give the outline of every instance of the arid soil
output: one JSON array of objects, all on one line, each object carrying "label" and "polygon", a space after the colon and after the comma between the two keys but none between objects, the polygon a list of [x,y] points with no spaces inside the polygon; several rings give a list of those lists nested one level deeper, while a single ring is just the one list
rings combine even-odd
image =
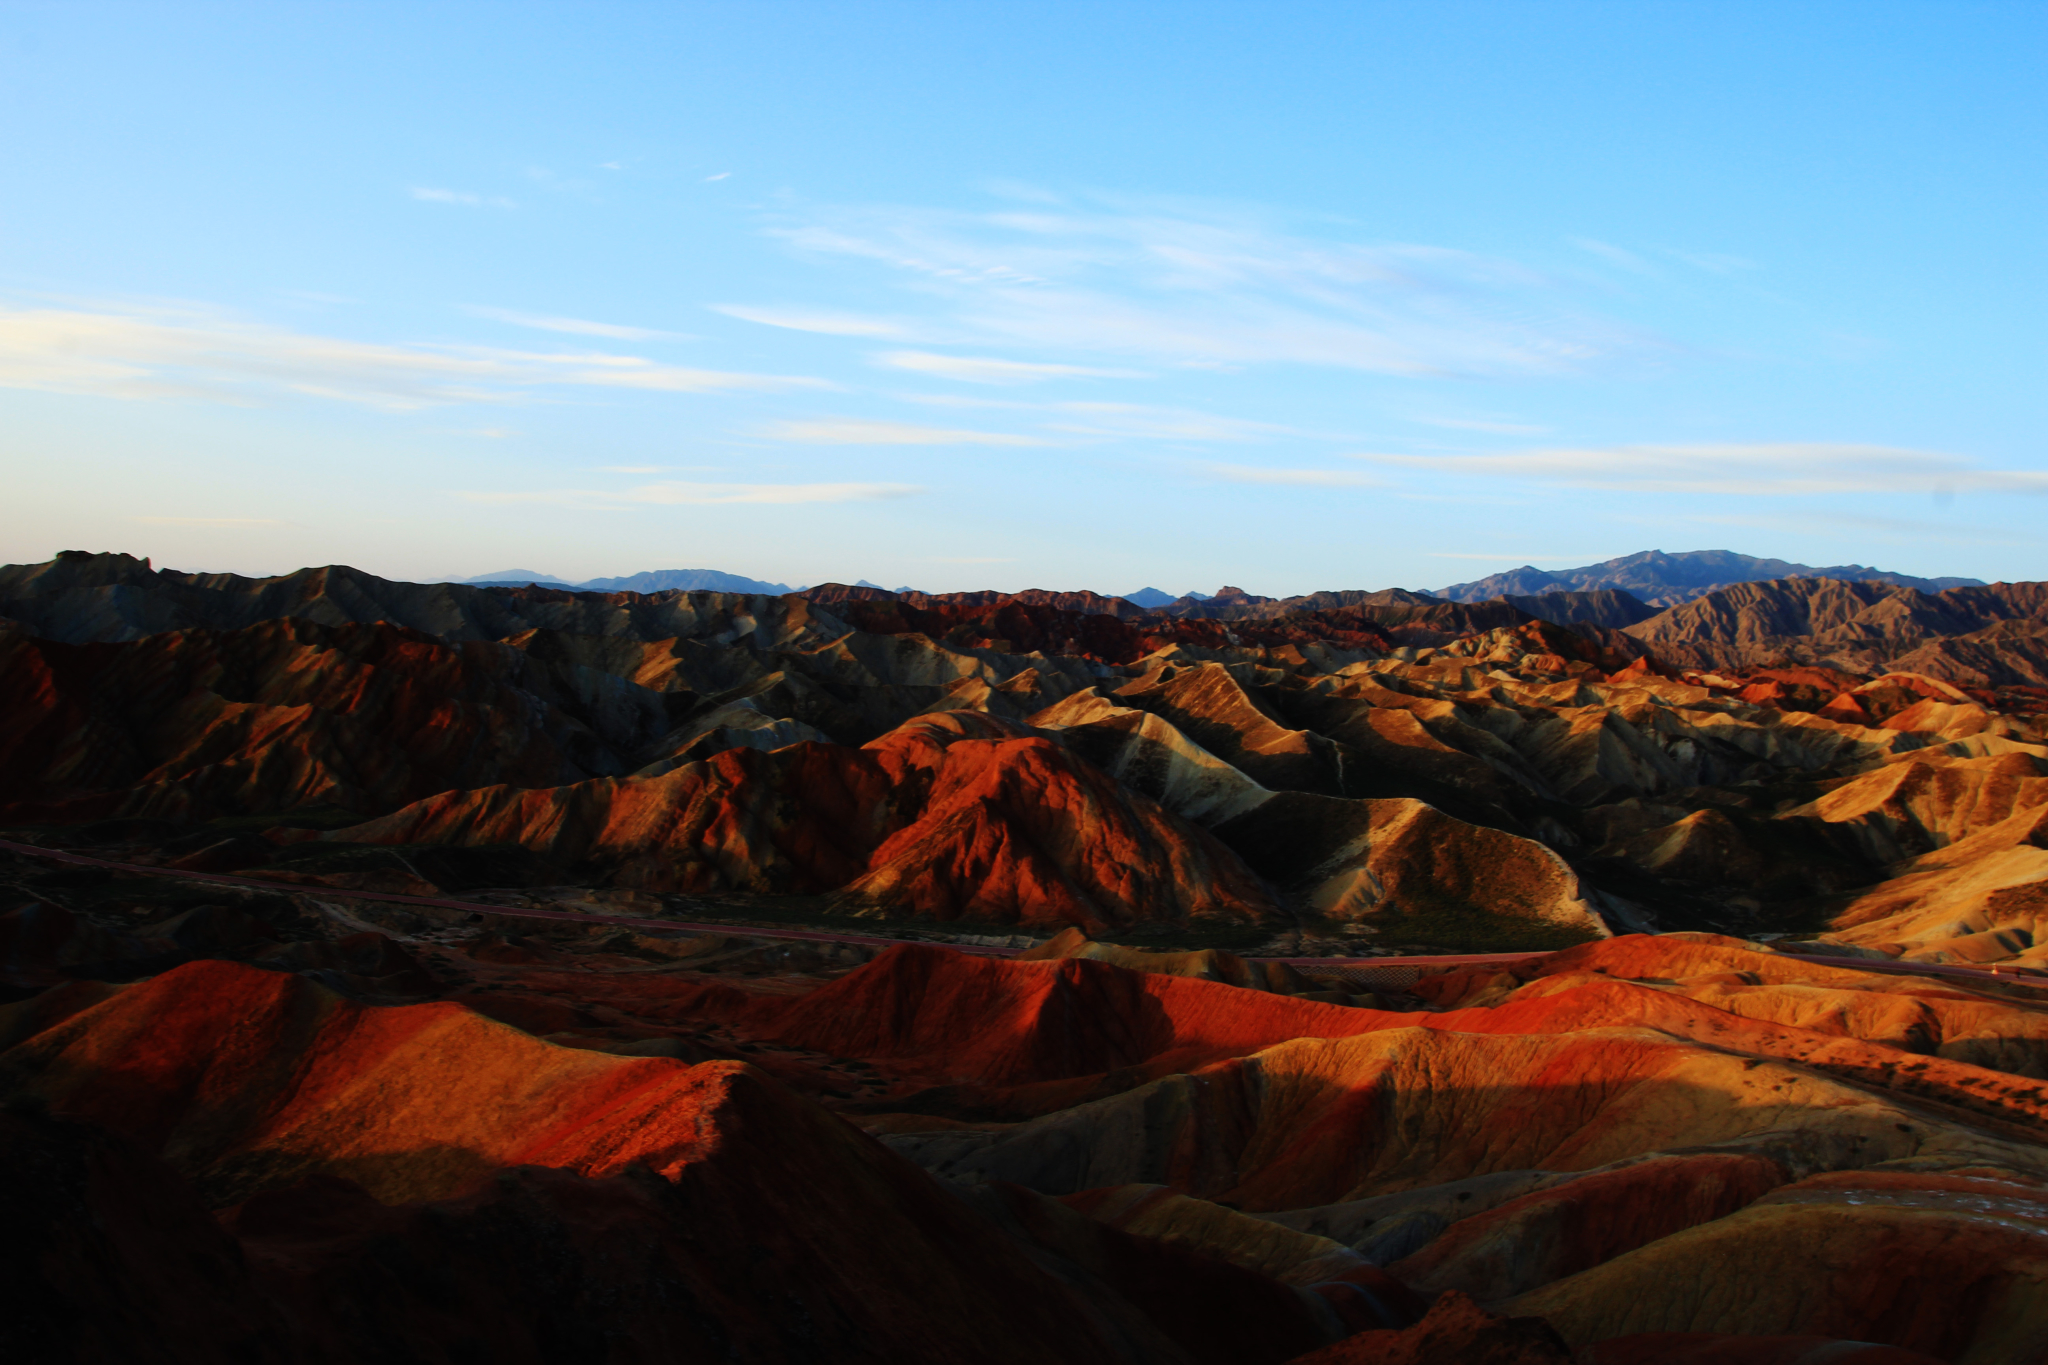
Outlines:
[{"label": "arid soil", "polygon": [[[235,884],[151,877],[0,851],[0,1135],[22,1297],[0,1340],[32,1360],[1562,1362],[1602,1365],[2048,1360],[2048,973],[2048,696],[1942,659],[1991,628],[1870,614],[1909,589],[1802,579],[1713,593],[1621,629],[1598,601],[1567,626],[1507,603],[1354,599],[1242,619],[1137,612],[1082,595],[588,593],[392,583],[338,567],[267,581],[161,573],[118,555],[0,569],[0,836]],[[1792,596],[1815,659],[1742,662],[1777,630],[1748,605]],[[2033,622],[2035,584],[1969,592]],[[845,940],[763,937],[773,923],[844,931]],[[1400,969],[1420,951],[1506,957]],[[463,908],[381,902],[371,892],[459,899]],[[491,908],[546,907],[582,919],[524,920]]]}]

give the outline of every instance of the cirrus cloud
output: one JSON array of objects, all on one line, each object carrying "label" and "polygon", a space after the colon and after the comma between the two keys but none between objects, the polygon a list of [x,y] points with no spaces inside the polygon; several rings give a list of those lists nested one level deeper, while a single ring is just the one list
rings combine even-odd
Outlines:
[{"label": "cirrus cloud", "polygon": [[399,411],[462,403],[500,403],[526,400],[540,391],[570,387],[700,393],[834,387],[811,377],[723,372],[667,365],[642,356],[605,352],[547,353],[451,345],[382,343],[305,333],[225,317],[197,308],[13,308],[0,303],[0,386],[134,399],[185,397],[245,404],[267,394],[292,393]]},{"label": "cirrus cloud", "polygon": [[960,356],[914,351],[887,352],[874,358],[876,362],[890,367],[975,383],[1012,385],[1064,378],[1144,378],[1143,372],[1061,364],[1026,362],[995,358]]},{"label": "cirrus cloud", "polygon": [[[1366,242],[1336,234],[1307,235],[1278,226],[1271,215],[1199,205],[1100,199],[1074,207],[973,213],[889,206],[814,209],[770,230],[807,256],[886,270],[927,305],[914,329],[924,339],[1025,348],[1058,356],[1119,356],[1172,365],[1303,364],[1408,376],[1516,376],[1583,371],[1670,352],[1669,342],[1588,310],[1572,284],[1507,259],[1430,245]],[[869,319],[804,324],[808,311],[728,305],[722,311],[757,321],[849,335],[881,335]]]},{"label": "cirrus cloud", "polygon": [[1032,446],[1048,444],[1043,439],[1018,434],[933,427],[894,421],[856,418],[828,418],[773,422],[760,429],[760,434],[772,440],[820,444],[855,445],[963,445]]},{"label": "cirrus cloud", "polygon": [[1281,468],[1210,463],[1200,467],[1209,475],[1229,482],[1316,487],[1381,487],[1387,482],[1383,479],[1353,471]]},{"label": "cirrus cloud", "polygon": [[597,336],[617,340],[685,339],[678,334],[654,329],[567,317],[528,314],[512,310],[477,306],[470,306],[465,309],[474,315],[522,327],[568,334]]},{"label": "cirrus cloud", "polygon": [[724,305],[711,305],[712,310],[742,320],[785,329],[831,335],[878,338],[903,338],[911,335],[911,330],[900,324],[886,320],[820,310]]}]

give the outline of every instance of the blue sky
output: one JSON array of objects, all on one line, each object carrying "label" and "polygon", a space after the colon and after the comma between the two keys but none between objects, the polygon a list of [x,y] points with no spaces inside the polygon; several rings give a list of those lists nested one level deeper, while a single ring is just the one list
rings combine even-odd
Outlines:
[{"label": "blue sky", "polygon": [[2037,3],[926,4],[66,4],[0,4],[0,560],[37,561],[62,548],[124,549],[172,567],[262,573],[336,561],[403,578],[526,568],[572,578],[702,566],[792,583],[861,578],[933,588],[1434,587],[1526,563],[1559,568],[1647,548],[1704,548],[1992,579],[2048,578],[2048,455],[2043,446],[2048,7]]}]

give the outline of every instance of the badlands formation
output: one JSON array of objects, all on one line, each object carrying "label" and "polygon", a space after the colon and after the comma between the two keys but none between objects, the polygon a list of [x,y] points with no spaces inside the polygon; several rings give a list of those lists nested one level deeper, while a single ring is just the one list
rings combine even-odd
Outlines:
[{"label": "badlands formation", "polygon": [[1270,602],[1230,590],[1156,611],[1092,594],[900,594],[834,585],[782,596],[401,584],[335,566],[264,580],[160,571],[122,555],[0,568],[0,1129],[19,1305],[0,1326],[11,1357],[54,1361],[1577,1362],[1588,1365],[2048,1362],[2048,585],[1940,586],[1803,577],[1718,588],[1658,610],[1610,585],[1460,600],[1392,590]]}]

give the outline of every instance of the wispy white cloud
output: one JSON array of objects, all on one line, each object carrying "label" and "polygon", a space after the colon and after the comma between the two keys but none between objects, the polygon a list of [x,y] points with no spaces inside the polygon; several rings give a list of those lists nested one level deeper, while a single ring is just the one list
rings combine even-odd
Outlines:
[{"label": "wispy white cloud", "polygon": [[1193,409],[1108,402],[1011,400],[941,394],[907,394],[904,400],[934,407],[1005,410],[1033,414],[1047,431],[1086,439],[1151,439],[1204,442],[1266,441],[1284,436],[1335,439],[1281,425],[1228,417]]},{"label": "wispy white cloud", "polygon": [[675,333],[654,329],[573,318],[528,314],[506,309],[472,306],[465,310],[475,315],[523,327],[560,333],[596,336],[619,340],[684,339]]},{"label": "wispy white cloud", "polygon": [[1385,485],[1385,480],[1353,471],[1257,467],[1227,464],[1207,464],[1200,467],[1209,475],[1226,481],[1242,483],[1318,487],[1379,487]]},{"label": "wispy white cloud", "polygon": [[999,344],[1058,356],[1124,356],[1161,364],[1297,363],[1406,375],[1521,375],[1586,369],[1670,349],[1645,333],[1585,311],[1569,284],[1503,259],[1424,245],[1371,243],[1290,232],[1255,214],[1177,205],[1098,202],[1077,208],[1012,208],[984,215],[892,207],[822,210],[775,230],[792,248],[813,256],[860,261],[885,268],[939,307],[920,332],[955,343]]},{"label": "wispy white cloud", "polygon": [[165,516],[134,516],[126,519],[132,522],[149,525],[190,526],[226,529],[241,527],[276,526],[287,524],[279,519],[267,518],[185,517]]},{"label": "wispy white cloud", "polygon": [[1756,444],[1638,445],[1604,448],[1548,449],[1493,455],[1438,456],[1370,453],[1352,456],[1384,466],[1441,474],[1541,482],[1593,489],[1647,493],[1774,496],[1953,491],[2048,492],[2048,472],[1988,470],[1949,454],[1896,448],[1832,443],[1762,443]]},{"label": "wispy white cloud", "polygon": [[619,388],[701,393],[834,387],[812,378],[713,371],[665,365],[641,356],[602,352],[544,353],[461,346],[366,342],[294,331],[232,319],[197,309],[85,308],[12,308],[0,303],[0,386],[140,399],[175,397],[244,403],[259,395],[285,393],[328,398],[391,410],[408,410],[448,404],[518,402],[542,391],[566,387]]},{"label": "wispy white cloud", "polygon": [[1632,273],[1656,278],[1660,273],[1653,264],[1640,255],[1627,249],[1594,239],[1582,237],[1571,238],[1574,245]]},{"label": "wispy white cloud", "polygon": [[487,207],[505,209],[517,208],[516,202],[503,196],[487,196],[444,188],[426,187],[413,187],[410,192],[412,198],[420,201],[472,207]]},{"label": "wispy white cloud", "polygon": [[469,502],[488,504],[538,504],[572,506],[592,510],[625,510],[637,505],[702,505],[836,503],[905,497],[926,491],[919,486],[888,483],[734,484],[726,483],[661,482],[622,492],[596,490],[462,491],[457,495]]},{"label": "wispy white cloud", "polygon": [[1204,442],[1266,441],[1279,436],[1309,435],[1285,426],[1233,418],[1192,410],[1129,404],[1069,402],[1049,406],[1059,417],[1046,425],[1051,430],[1089,436]]},{"label": "wispy white cloud", "polygon": [[705,182],[712,182],[721,181],[730,177],[732,173],[728,171],[706,176],[703,178]]},{"label": "wispy white cloud", "polygon": [[969,382],[1010,385],[1064,378],[1144,378],[1143,373],[1138,371],[941,354],[915,351],[896,351],[875,356],[876,362],[886,366]]},{"label": "wispy white cloud", "polygon": [[1030,446],[1048,444],[1041,438],[1017,434],[931,427],[901,422],[853,418],[774,421],[761,429],[760,434],[770,439],[794,442],[846,445],[963,445]]},{"label": "wispy white cloud", "polygon": [[1437,417],[1416,417],[1408,419],[1420,424],[1455,430],[1470,430],[1496,434],[1517,435],[1536,435],[1545,433],[1549,429],[1540,425],[1493,420]]},{"label": "wispy white cloud", "polygon": [[786,329],[831,335],[876,338],[910,338],[913,330],[902,324],[889,320],[821,310],[730,305],[709,305],[713,310],[738,319]]}]

